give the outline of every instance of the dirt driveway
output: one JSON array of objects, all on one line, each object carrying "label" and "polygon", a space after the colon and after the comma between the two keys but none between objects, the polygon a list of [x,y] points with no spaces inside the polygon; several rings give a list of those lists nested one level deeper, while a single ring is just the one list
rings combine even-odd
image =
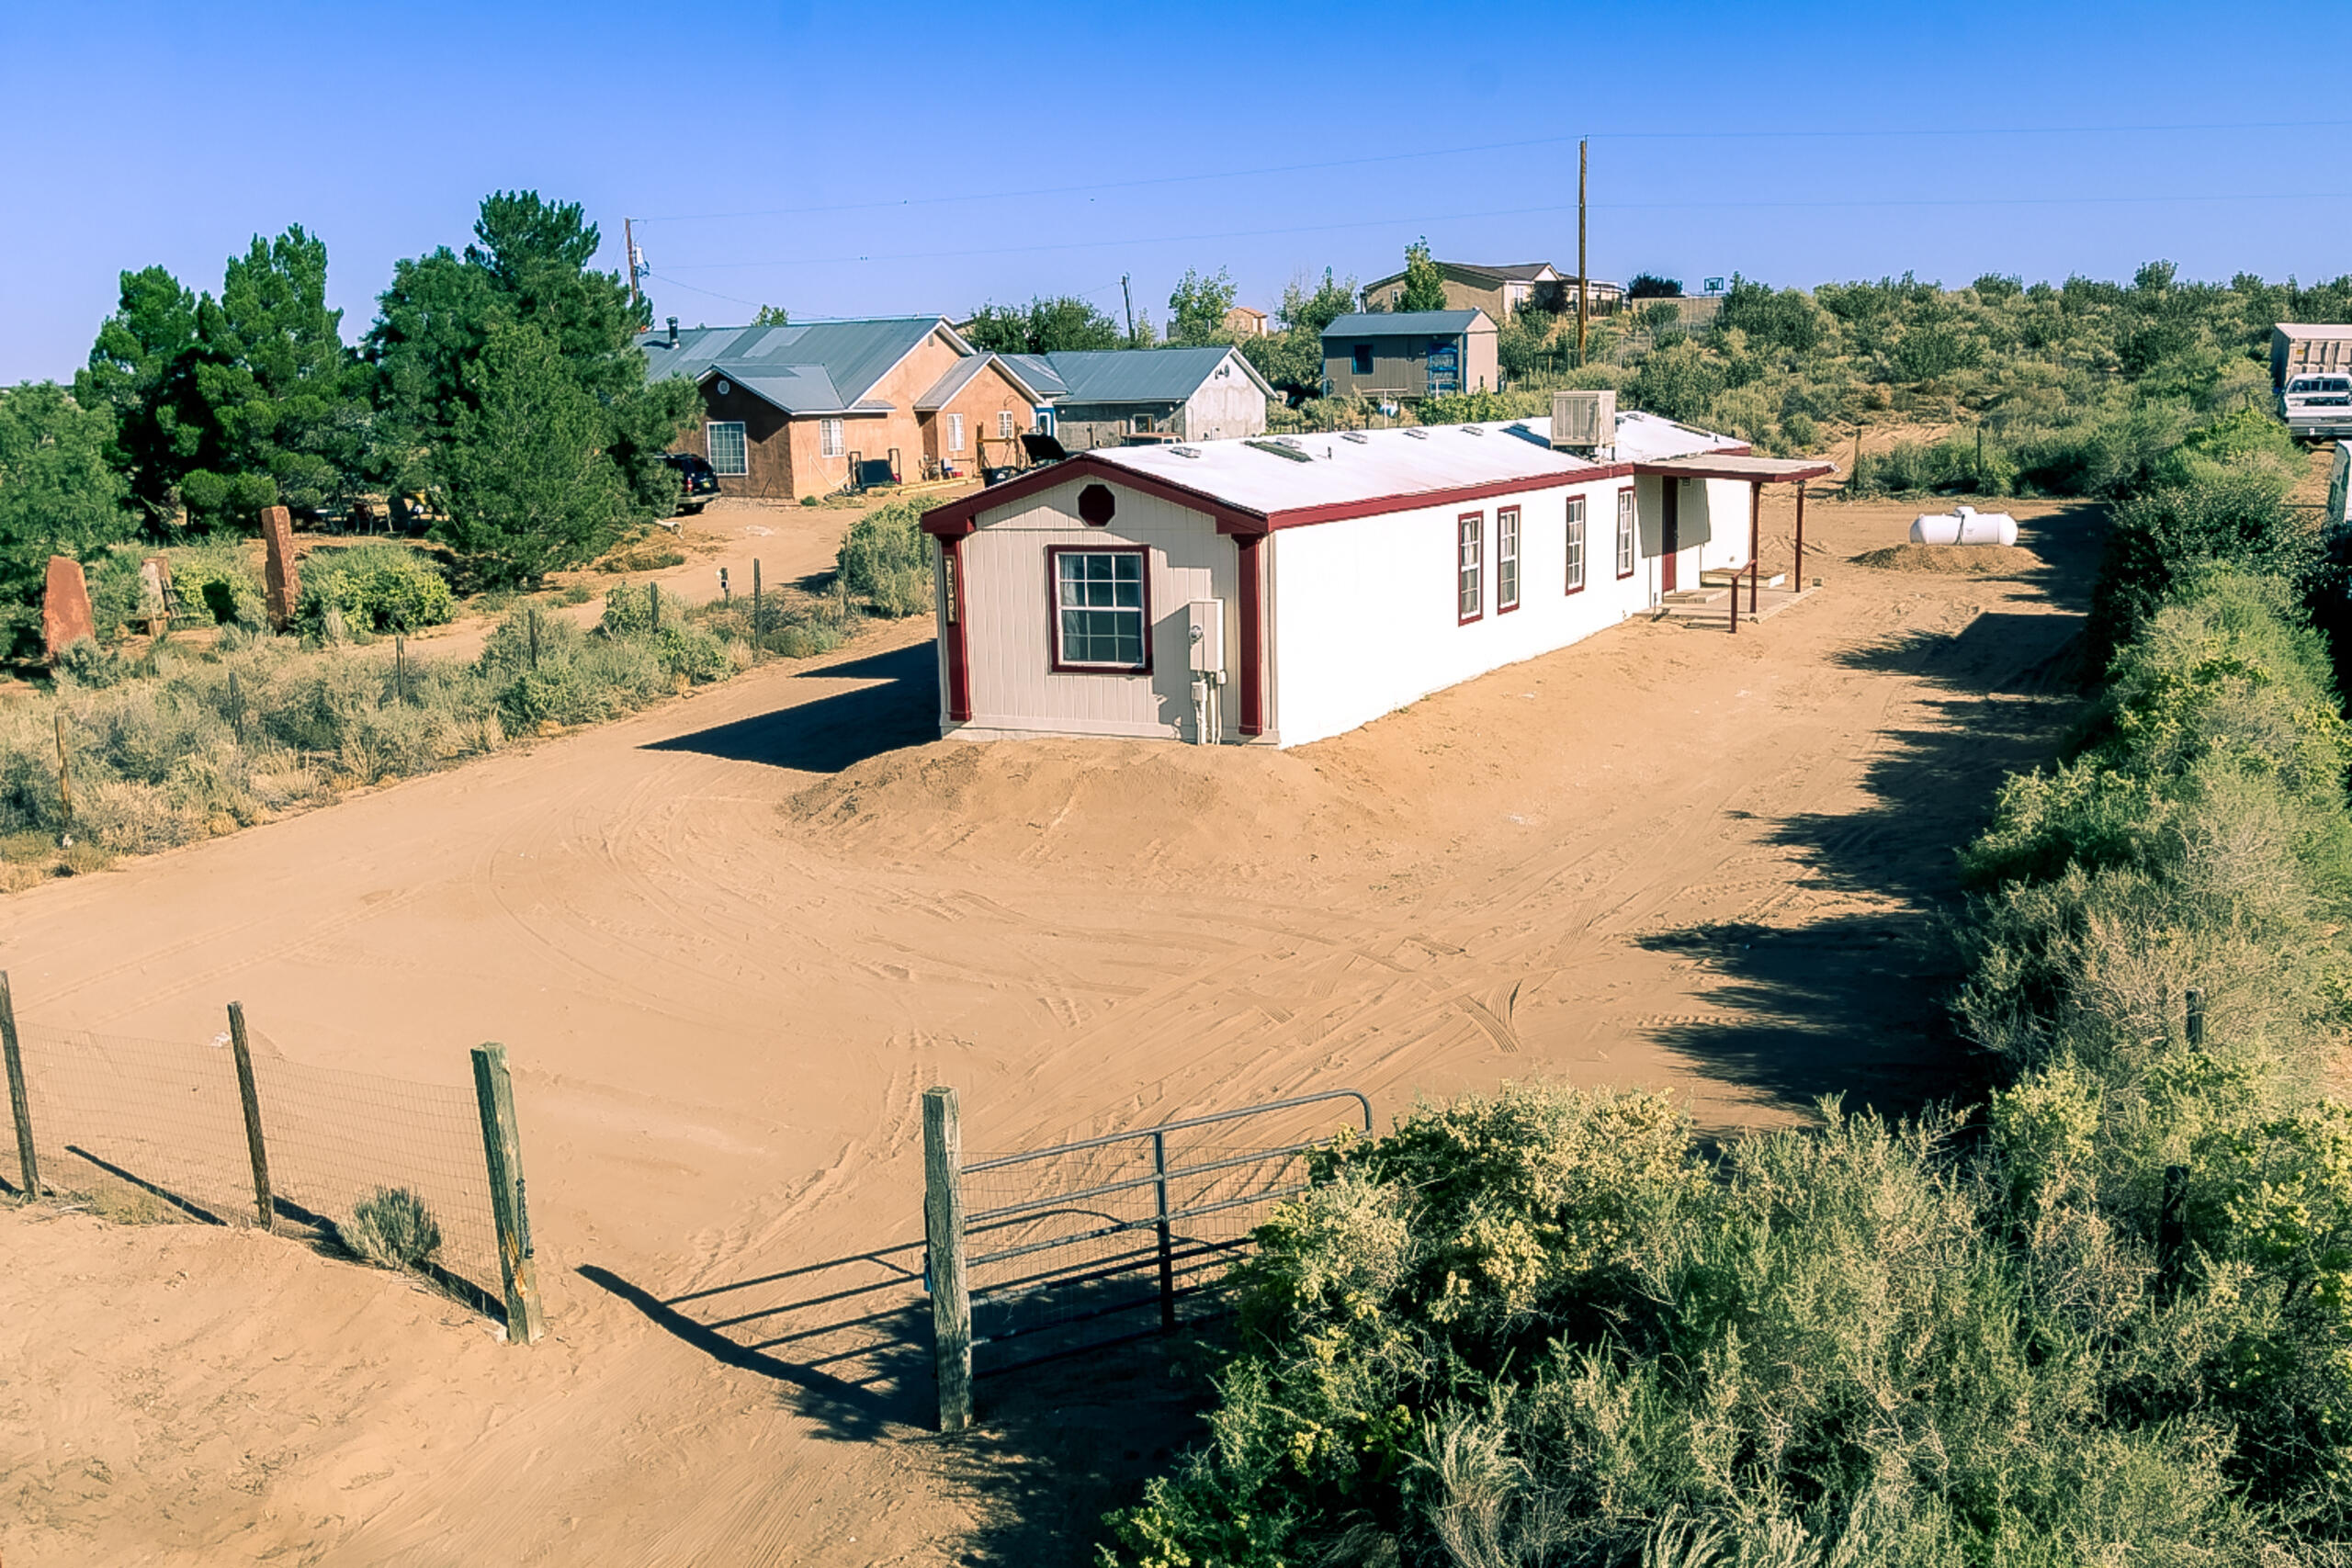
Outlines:
[{"label": "dirt driveway", "polygon": [[495,1038],[512,1052],[552,1340],[526,1352],[435,1295],[273,1237],[192,1225],[121,1228],[51,1210],[0,1212],[0,1551],[10,1563],[1075,1562],[1095,1511],[1172,1441],[1180,1400],[1156,1361],[1139,1358],[992,1396],[994,1431],[963,1446],[925,1436],[922,1379],[849,1376],[770,1315],[747,1325],[681,1299],[858,1256],[920,1235],[920,1089],[958,1086],[970,1149],[1003,1149],[1321,1088],[1363,1089],[1386,1118],[1414,1099],[1529,1077],[1674,1086],[1713,1128],[1801,1119],[1824,1092],[1899,1109],[1966,1084],[1971,1066],[1942,1023],[1938,994],[1954,973],[1932,914],[1955,890],[1952,849],[1982,818],[2002,770],[2047,755],[2068,713],[2061,665],[2086,590],[2099,521],[2088,509],[2022,508],[2041,567],[2006,580],[1866,570],[1847,558],[1899,539],[1909,507],[1814,505],[1807,534],[1827,589],[1736,637],[1645,621],[1435,696],[1353,734],[1287,753],[1117,744],[926,745],[936,704],[927,626],[881,632],[829,662],[778,665],[633,719],[8,901],[0,954],[28,1020],[168,1038],[209,1039],[236,998],[272,1049],[307,1061],[463,1084],[466,1046]]}]

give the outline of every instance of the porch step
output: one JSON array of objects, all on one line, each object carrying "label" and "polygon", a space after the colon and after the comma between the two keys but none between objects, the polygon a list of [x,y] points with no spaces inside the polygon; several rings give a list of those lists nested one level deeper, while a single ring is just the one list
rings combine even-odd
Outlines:
[{"label": "porch step", "polygon": [[[1744,570],[1732,569],[1709,569],[1700,573],[1702,585],[1719,586],[1729,586],[1736,582],[1743,586],[1748,581]],[[1768,588],[1779,588],[1786,585],[1786,573],[1777,573],[1761,577],[1761,586]]]},{"label": "porch step", "polygon": [[1726,595],[1728,589],[1724,587],[1702,587],[1695,589],[1671,591],[1661,594],[1661,604],[1670,606],[1701,605],[1721,602]]}]

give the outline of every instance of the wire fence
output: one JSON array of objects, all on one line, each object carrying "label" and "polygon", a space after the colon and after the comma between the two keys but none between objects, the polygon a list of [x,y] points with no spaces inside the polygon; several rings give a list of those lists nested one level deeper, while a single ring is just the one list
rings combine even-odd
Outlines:
[{"label": "wire fence", "polygon": [[[196,1043],[21,1025],[17,1030],[40,1185],[52,1196],[82,1201],[118,1219],[253,1225],[262,1223],[253,1153],[231,1036]],[[356,1220],[386,1191],[403,1190],[420,1201],[440,1239],[416,1267],[458,1295],[488,1308],[501,1298],[501,1268],[481,1115],[472,1089],[320,1067],[256,1053],[252,1070],[276,1230],[349,1247]],[[2,1170],[11,1187],[21,1184],[17,1168]]]},{"label": "wire fence", "polygon": [[1342,1090],[967,1163],[962,1168],[966,1258],[975,1374],[984,1375],[1176,1327],[1222,1310],[1221,1284],[1276,1204],[1306,1190],[1308,1155],[1345,1126],[1370,1131],[1370,1105],[1359,1093]]}]

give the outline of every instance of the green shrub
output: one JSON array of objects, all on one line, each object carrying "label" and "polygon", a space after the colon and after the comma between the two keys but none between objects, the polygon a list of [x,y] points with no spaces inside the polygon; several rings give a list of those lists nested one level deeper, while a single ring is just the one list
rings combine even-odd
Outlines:
[{"label": "green shrub", "polygon": [[660,619],[662,624],[674,624],[689,614],[685,604],[673,593],[650,583],[642,585],[618,585],[606,592],[599,628],[609,637],[632,637],[647,636],[655,627],[655,604],[659,599]]},{"label": "green shrub", "polygon": [[208,624],[262,626],[266,614],[266,597],[260,578],[248,567],[245,551],[235,544],[224,543],[168,552],[173,592],[179,615]]},{"label": "green shrub", "polygon": [[2224,562],[2252,572],[2299,579],[2317,564],[2320,540],[2284,501],[2284,491],[2271,475],[2251,469],[2226,469],[2120,502],[2112,513],[2086,635],[2086,655],[2094,669],[2101,668],[2116,649],[2131,639],[2182,575],[2210,563]]},{"label": "green shrub", "polygon": [[315,636],[325,632],[330,616],[338,614],[345,627],[374,632],[403,632],[448,622],[456,614],[456,600],[443,573],[426,556],[402,546],[379,543],[312,551],[303,561],[296,620],[304,630]]},{"label": "green shrub", "polygon": [[433,1260],[444,1242],[440,1227],[423,1200],[406,1188],[379,1188],[356,1204],[351,1221],[339,1228],[341,1235],[356,1255],[378,1267],[410,1271],[421,1270]]},{"label": "green shrub", "polygon": [[933,546],[921,528],[922,510],[911,502],[897,501],[866,514],[850,526],[837,552],[837,575],[848,592],[879,615],[894,618],[928,613],[933,605]]},{"label": "green shrub", "polygon": [[665,625],[654,635],[654,649],[664,670],[697,683],[722,680],[733,670],[725,644],[711,630],[697,625]]}]

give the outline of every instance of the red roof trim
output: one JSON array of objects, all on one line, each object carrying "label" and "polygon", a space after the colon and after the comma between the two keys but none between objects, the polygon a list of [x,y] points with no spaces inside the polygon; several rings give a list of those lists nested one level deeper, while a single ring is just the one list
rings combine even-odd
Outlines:
[{"label": "red roof trim", "polygon": [[976,528],[978,515],[1062,484],[1092,476],[1208,515],[1216,521],[1220,534],[1252,534],[1265,532],[1269,521],[1261,514],[1133,468],[1082,453],[1066,459],[1034,469],[1014,479],[932,508],[923,513],[922,525],[925,532],[943,537],[961,536]]}]

